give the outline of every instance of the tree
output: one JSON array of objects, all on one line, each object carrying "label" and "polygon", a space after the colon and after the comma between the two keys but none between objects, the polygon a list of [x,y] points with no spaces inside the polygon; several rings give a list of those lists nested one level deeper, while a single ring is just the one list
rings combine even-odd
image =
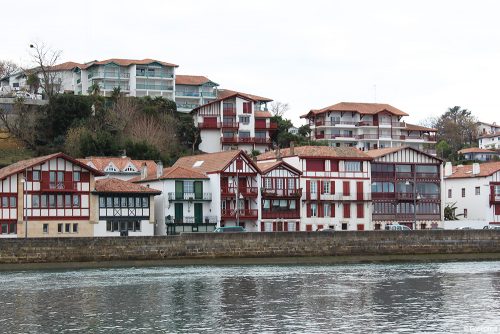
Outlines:
[{"label": "tree", "polygon": [[37,74],[35,73],[29,73],[26,80],[27,85],[30,87],[30,92],[33,93],[37,93],[39,89],[40,85],[40,80]]},{"label": "tree", "polygon": [[451,149],[449,145],[445,140],[441,140],[436,146],[436,152],[437,156],[442,158],[447,160],[452,152]]},{"label": "tree", "polygon": [[61,78],[58,77],[57,71],[54,71],[53,68],[58,61],[61,54],[61,50],[53,50],[44,44],[42,43],[35,43],[30,45],[32,60],[37,66],[34,70],[41,74],[41,86],[44,93],[48,98],[50,100],[53,96],[59,92],[61,84]]},{"label": "tree", "polygon": [[4,60],[0,60],[0,78],[6,77],[11,75],[12,74],[21,70],[21,69],[18,65],[11,61]]},{"label": "tree", "polygon": [[453,204],[447,204],[445,208],[444,209],[444,219],[448,221],[453,220],[458,220],[457,215],[455,214],[457,207],[456,208],[456,203],[451,203]]},{"label": "tree", "polygon": [[273,116],[275,116],[282,117],[290,108],[289,104],[277,101],[275,101],[271,103],[270,107],[270,111]]}]

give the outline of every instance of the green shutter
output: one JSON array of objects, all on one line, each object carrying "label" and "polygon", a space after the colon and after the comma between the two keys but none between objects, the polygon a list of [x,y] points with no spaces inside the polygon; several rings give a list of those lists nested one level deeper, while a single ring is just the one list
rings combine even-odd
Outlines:
[{"label": "green shutter", "polygon": [[179,200],[183,199],[184,196],[183,181],[175,181],[175,199]]},{"label": "green shutter", "polygon": [[183,221],[183,203],[175,203],[175,222],[178,223],[182,223]]},{"label": "green shutter", "polygon": [[195,199],[203,199],[203,185],[202,181],[195,181],[194,184]]},{"label": "green shutter", "polygon": [[194,212],[195,224],[199,224],[203,223],[203,204],[201,203],[195,203],[194,206]]}]

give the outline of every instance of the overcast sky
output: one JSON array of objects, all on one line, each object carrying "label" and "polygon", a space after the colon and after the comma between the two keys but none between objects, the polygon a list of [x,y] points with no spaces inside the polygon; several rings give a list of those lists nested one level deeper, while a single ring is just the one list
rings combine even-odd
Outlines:
[{"label": "overcast sky", "polygon": [[442,114],[449,107],[457,105],[470,110],[480,119],[487,122],[499,121],[500,41],[500,3],[496,1],[288,1],[187,1],[102,1],[29,1],[17,0],[2,3],[2,25],[0,59],[11,60],[25,65],[29,63],[29,44],[36,40],[63,51],[61,61],[85,62],[96,59],[117,58],[143,59],[152,58],[178,64],[177,74],[205,75],[225,88],[256,94],[289,103],[291,107],[286,116],[300,126],[299,115],[313,109],[325,107],[342,101],[388,103],[410,114],[408,121],[417,122],[429,116]]}]

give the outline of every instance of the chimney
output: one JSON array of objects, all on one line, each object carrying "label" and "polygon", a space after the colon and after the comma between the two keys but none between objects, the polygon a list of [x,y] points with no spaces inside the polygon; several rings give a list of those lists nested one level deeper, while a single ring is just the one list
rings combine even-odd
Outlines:
[{"label": "chimney", "polygon": [[124,149],[122,153],[122,157],[121,155],[122,158],[127,158],[127,156],[126,149]]},{"label": "chimney", "polygon": [[472,168],[472,174],[474,175],[478,175],[480,172],[480,164],[478,163],[473,163]]},{"label": "chimney", "polygon": [[444,174],[445,177],[451,176],[452,174],[452,163],[448,161],[448,162],[445,163]]},{"label": "chimney", "polygon": [[163,172],[163,165],[162,161],[158,161],[157,164],[156,173],[156,177],[159,178],[162,176]]},{"label": "chimney", "polygon": [[147,166],[145,162],[144,162],[141,167],[140,174],[141,172],[141,180],[143,180],[148,177]]},{"label": "chimney", "polygon": [[290,143],[290,156],[293,156],[294,154],[294,143],[292,140]]}]

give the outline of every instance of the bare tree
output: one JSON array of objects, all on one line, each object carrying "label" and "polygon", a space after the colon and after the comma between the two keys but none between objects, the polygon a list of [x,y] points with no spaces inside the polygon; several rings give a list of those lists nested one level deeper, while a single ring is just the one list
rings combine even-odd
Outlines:
[{"label": "bare tree", "polygon": [[290,108],[289,104],[278,101],[273,101],[270,106],[270,110],[273,115],[273,116],[277,116],[282,117]]},{"label": "bare tree", "polygon": [[4,61],[0,60],[0,78],[7,77],[5,76],[10,76],[11,74],[16,72],[20,70],[20,68],[18,65],[11,61]]},{"label": "bare tree", "polygon": [[25,104],[22,99],[18,99],[14,105],[12,112],[10,112],[0,107],[0,124],[12,135],[24,143],[26,147],[33,150],[37,150],[37,130],[42,118],[41,112],[34,106]]},{"label": "bare tree", "polygon": [[58,61],[61,54],[61,50],[54,50],[42,43],[30,44],[32,60],[38,68],[34,69],[41,74],[41,85],[42,89],[50,101],[53,96],[59,92],[61,81],[57,74],[57,71],[54,71],[54,67]]}]

